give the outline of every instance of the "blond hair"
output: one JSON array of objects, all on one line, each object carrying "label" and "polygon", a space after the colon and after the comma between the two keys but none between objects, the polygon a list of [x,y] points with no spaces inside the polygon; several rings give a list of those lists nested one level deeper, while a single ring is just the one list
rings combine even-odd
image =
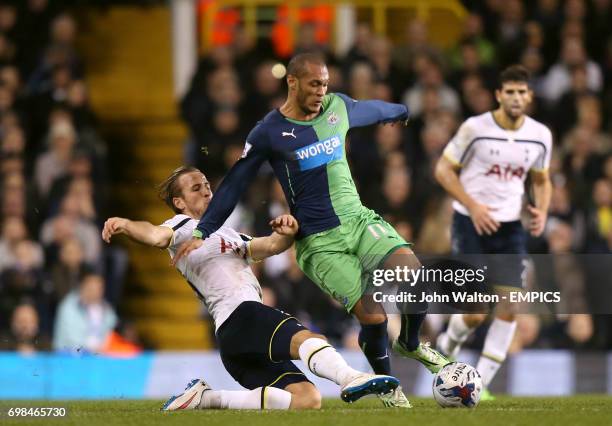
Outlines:
[{"label": "blond hair", "polygon": [[199,172],[201,171],[192,166],[181,166],[176,169],[162,182],[158,186],[158,196],[176,213],[183,213],[173,203],[173,198],[182,196],[182,190],[178,184],[178,180],[182,175],[193,172]]}]

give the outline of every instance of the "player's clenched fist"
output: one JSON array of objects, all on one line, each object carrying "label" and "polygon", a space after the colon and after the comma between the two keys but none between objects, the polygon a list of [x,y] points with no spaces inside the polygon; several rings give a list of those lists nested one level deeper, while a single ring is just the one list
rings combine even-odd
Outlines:
[{"label": "player's clenched fist", "polygon": [[281,215],[269,222],[269,224],[276,233],[283,235],[291,236],[296,234],[299,228],[297,220],[291,215],[285,214],[287,215]]}]

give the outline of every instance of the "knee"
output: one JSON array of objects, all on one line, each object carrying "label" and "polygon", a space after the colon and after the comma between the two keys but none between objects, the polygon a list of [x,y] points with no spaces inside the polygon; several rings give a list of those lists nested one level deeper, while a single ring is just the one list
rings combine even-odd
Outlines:
[{"label": "knee", "polygon": [[312,385],[308,386],[304,386],[299,392],[292,394],[292,399],[290,408],[295,409],[320,409],[321,407],[322,398],[320,392]]},{"label": "knee", "polygon": [[406,266],[410,269],[417,269],[421,267],[421,263],[414,253],[410,248],[406,247],[399,247],[387,258],[383,266],[388,269],[392,269],[398,266]]},{"label": "knee", "polygon": [[376,313],[371,314],[366,314],[356,315],[358,320],[361,325],[379,325],[384,323],[388,320],[386,314]]},{"label": "knee", "polygon": [[318,338],[323,340],[327,340],[326,337],[320,334],[316,334],[309,330],[302,330],[294,335],[291,339],[290,346],[290,353],[293,359],[299,358],[299,347],[307,340],[313,338]]},{"label": "knee", "polygon": [[326,340],[328,339],[323,335],[316,333],[315,333],[308,329],[299,332],[294,335],[292,340],[295,340],[300,342],[300,343],[304,341],[312,338],[316,338]]},{"label": "knee", "polygon": [[511,308],[509,310],[501,312],[496,313],[496,318],[500,319],[507,322],[511,322],[515,321],[516,317],[516,315]]},{"label": "knee", "polygon": [[314,338],[321,339],[327,341],[327,338],[323,335],[312,332],[311,331],[309,336],[308,334],[308,338]]},{"label": "knee", "polygon": [[373,306],[369,306],[362,300],[360,300],[351,313],[356,317],[360,324],[365,325],[376,325],[385,323],[387,320],[387,316],[383,309],[378,309],[379,305]]},{"label": "knee", "polygon": [[475,328],[477,327],[484,322],[486,318],[486,314],[463,314],[463,319],[466,325],[470,328]]}]

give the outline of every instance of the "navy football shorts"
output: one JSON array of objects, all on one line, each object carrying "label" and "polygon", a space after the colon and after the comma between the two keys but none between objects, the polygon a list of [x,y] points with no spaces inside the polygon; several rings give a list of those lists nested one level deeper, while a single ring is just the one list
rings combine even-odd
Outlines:
[{"label": "navy football shorts", "polygon": [[487,283],[492,286],[504,286],[523,288],[523,280],[527,256],[527,235],[520,221],[501,222],[497,232],[491,235],[478,235],[470,217],[454,211],[452,226],[452,250],[454,255],[469,255],[464,258],[470,263],[478,263],[477,267],[486,266]]},{"label": "navy football shorts", "polygon": [[259,387],[270,386],[283,389],[289,384],[309,381],[303,373],[291,362],[290,349],[291,338],[298,332],[306,329],[297,319],[279,310],[254,301],[247,301],[240,304],[221,326],[216,334],[222,361],[227,371],[239,384],[248,389],[254,389]]}]

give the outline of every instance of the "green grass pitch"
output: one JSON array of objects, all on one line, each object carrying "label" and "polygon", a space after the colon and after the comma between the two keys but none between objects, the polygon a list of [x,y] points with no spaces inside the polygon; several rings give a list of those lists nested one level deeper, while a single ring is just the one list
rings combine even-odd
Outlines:
[{"label": "green grass pitch", "polygon": [[[495,426],[518,425],[549,425],[553,426],[568,425],[612,425],[612,397],[599,395],[586,395],[566,398],[534,398],[500,397],[495,401],[481,403],[475,410],[459,409],[440,409],[431,398],[411,398],[414,408],[407,410],[382,408],[376,399],[366,398],[352,405],[348,405],[339,400],[325,400],[321,410],[296,411],[245,411],[213,410],[170,412],[159,412],[162,401],[140,401],[118,400],[94,401],[0,401],[0,424],[5,425],[105,425],[177,425],[232,426],[236,425],[253,426],[278,426],[282,425],[301,426],[357,426],[361,425],[378,426],[407,426],[412,425],[453,426],[476,425]],[[10,407],[67,407],[68,416],[62,419],[38,418],[8,418],[7,413]]]}]

